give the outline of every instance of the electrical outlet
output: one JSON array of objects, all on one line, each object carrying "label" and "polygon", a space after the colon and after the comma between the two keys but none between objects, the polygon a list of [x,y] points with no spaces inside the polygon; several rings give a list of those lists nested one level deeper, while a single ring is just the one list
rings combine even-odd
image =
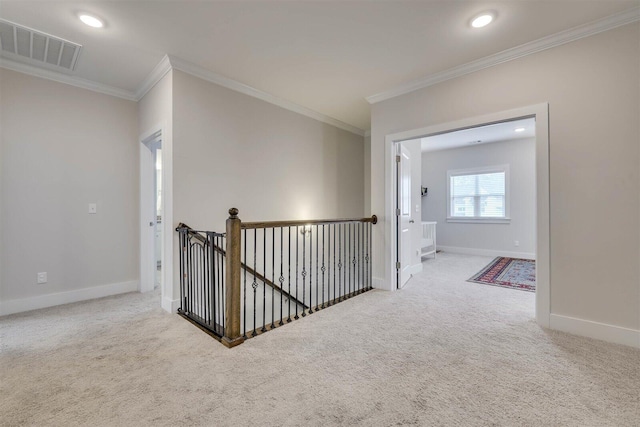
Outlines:
[{"label": "electrical outlet", "polygon": [[517,240],[514,241],[514,246],[519,247],[519,241]]},{"label": "electrical outlet", "polygon": [[39,272],[41,273],[37,273],[37,284],[43,284],[47,283],[47,272]]},{"label": "electrical outlet", "polygon": [[96,214],[97,212],[97,204],[93,203],[91,203],[89,204],[88,213],[91,214]]}]

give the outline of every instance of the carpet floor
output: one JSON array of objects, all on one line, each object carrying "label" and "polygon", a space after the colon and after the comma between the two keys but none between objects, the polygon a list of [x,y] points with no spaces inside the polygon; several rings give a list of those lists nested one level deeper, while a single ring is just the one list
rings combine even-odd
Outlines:
[{"label": "carpet floor", "polygon": [[250,340],[230,351],[180,317],[160,310],[158,293],[121,295],[0,318],[0,426],[38,425],[142,426],[182,425],[205,426],[398,426],[640,426],[640,350],[541,329],[533,319],[535,294],[465,282],[467,278],[488,263],[491,259],[441,253],[436,260],[425,260],[423,273],[413,277],[401,292],[372,291]]}]

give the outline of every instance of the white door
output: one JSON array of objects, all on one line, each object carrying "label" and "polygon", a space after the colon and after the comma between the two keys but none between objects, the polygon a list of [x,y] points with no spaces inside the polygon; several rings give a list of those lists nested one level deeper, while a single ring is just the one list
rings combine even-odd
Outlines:
[{"label": "white door", "polygon": [[161,147],[161,135],[159,131],[142,141],[140,145],[140,221],[141,225],[140,232],[140,292],[152,291],[155,287],[157,278],[157,262],[155,250],[156,244],[157,205],[156,192],[156,158],[155,153],[157,149]]},{"label": "white door", "polygon": [[398,282],[398,288],[402,288],[410,278],[411,254],[411,241],[410,224],[414,222],[411,215],[411,159],[410,152],[401,144],[399,144],[400,148],[399,161],[397,164],[399,169],[398,174],[398,243],[397,241],[399,267]]}]

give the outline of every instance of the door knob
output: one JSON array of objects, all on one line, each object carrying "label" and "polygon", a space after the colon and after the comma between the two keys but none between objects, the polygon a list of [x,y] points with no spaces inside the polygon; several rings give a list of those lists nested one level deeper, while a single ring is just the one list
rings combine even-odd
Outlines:
[{"label": "door knob", "polygon": [[415,221],[414,220],[410,220],[409,223],[414,223]]},{"label": "door knob", "polygon": [[149,226],[152,226],[150,227],[154,226],[154,222],[149,222]]}]

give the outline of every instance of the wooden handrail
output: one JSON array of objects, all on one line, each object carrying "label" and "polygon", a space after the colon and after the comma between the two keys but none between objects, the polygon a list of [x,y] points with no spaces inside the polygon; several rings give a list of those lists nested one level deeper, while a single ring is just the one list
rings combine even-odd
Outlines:
[{"label": "wooden handrail", "polygon": [[[288,292],[252,268],[241,262],[241,268],[251,275],[255,276],[260,281],[279,292],[294,302],[307,309],[310,307],[297,299]],[[208,245],[207,239],[199,232],[193,229],[186,224],[180,223],[176,229],[177,230],[182,229],[186,229],[189,234],[193,236],[203,245]],[[226,256],[226,251],[218,246],[214,244],[214,250],[224,256]]]},{"label": "wooden handrail", "polygon": [[241,229],[249,229],[272,228],[278,227],[299,226],[321,225],[326,224],[347,223],[359,222],[377,224],[377,216],[373,215],[373,217],[343,219],[331,219],[309,220],[299,220],[277,221],[247,222],[241,222]]}]

